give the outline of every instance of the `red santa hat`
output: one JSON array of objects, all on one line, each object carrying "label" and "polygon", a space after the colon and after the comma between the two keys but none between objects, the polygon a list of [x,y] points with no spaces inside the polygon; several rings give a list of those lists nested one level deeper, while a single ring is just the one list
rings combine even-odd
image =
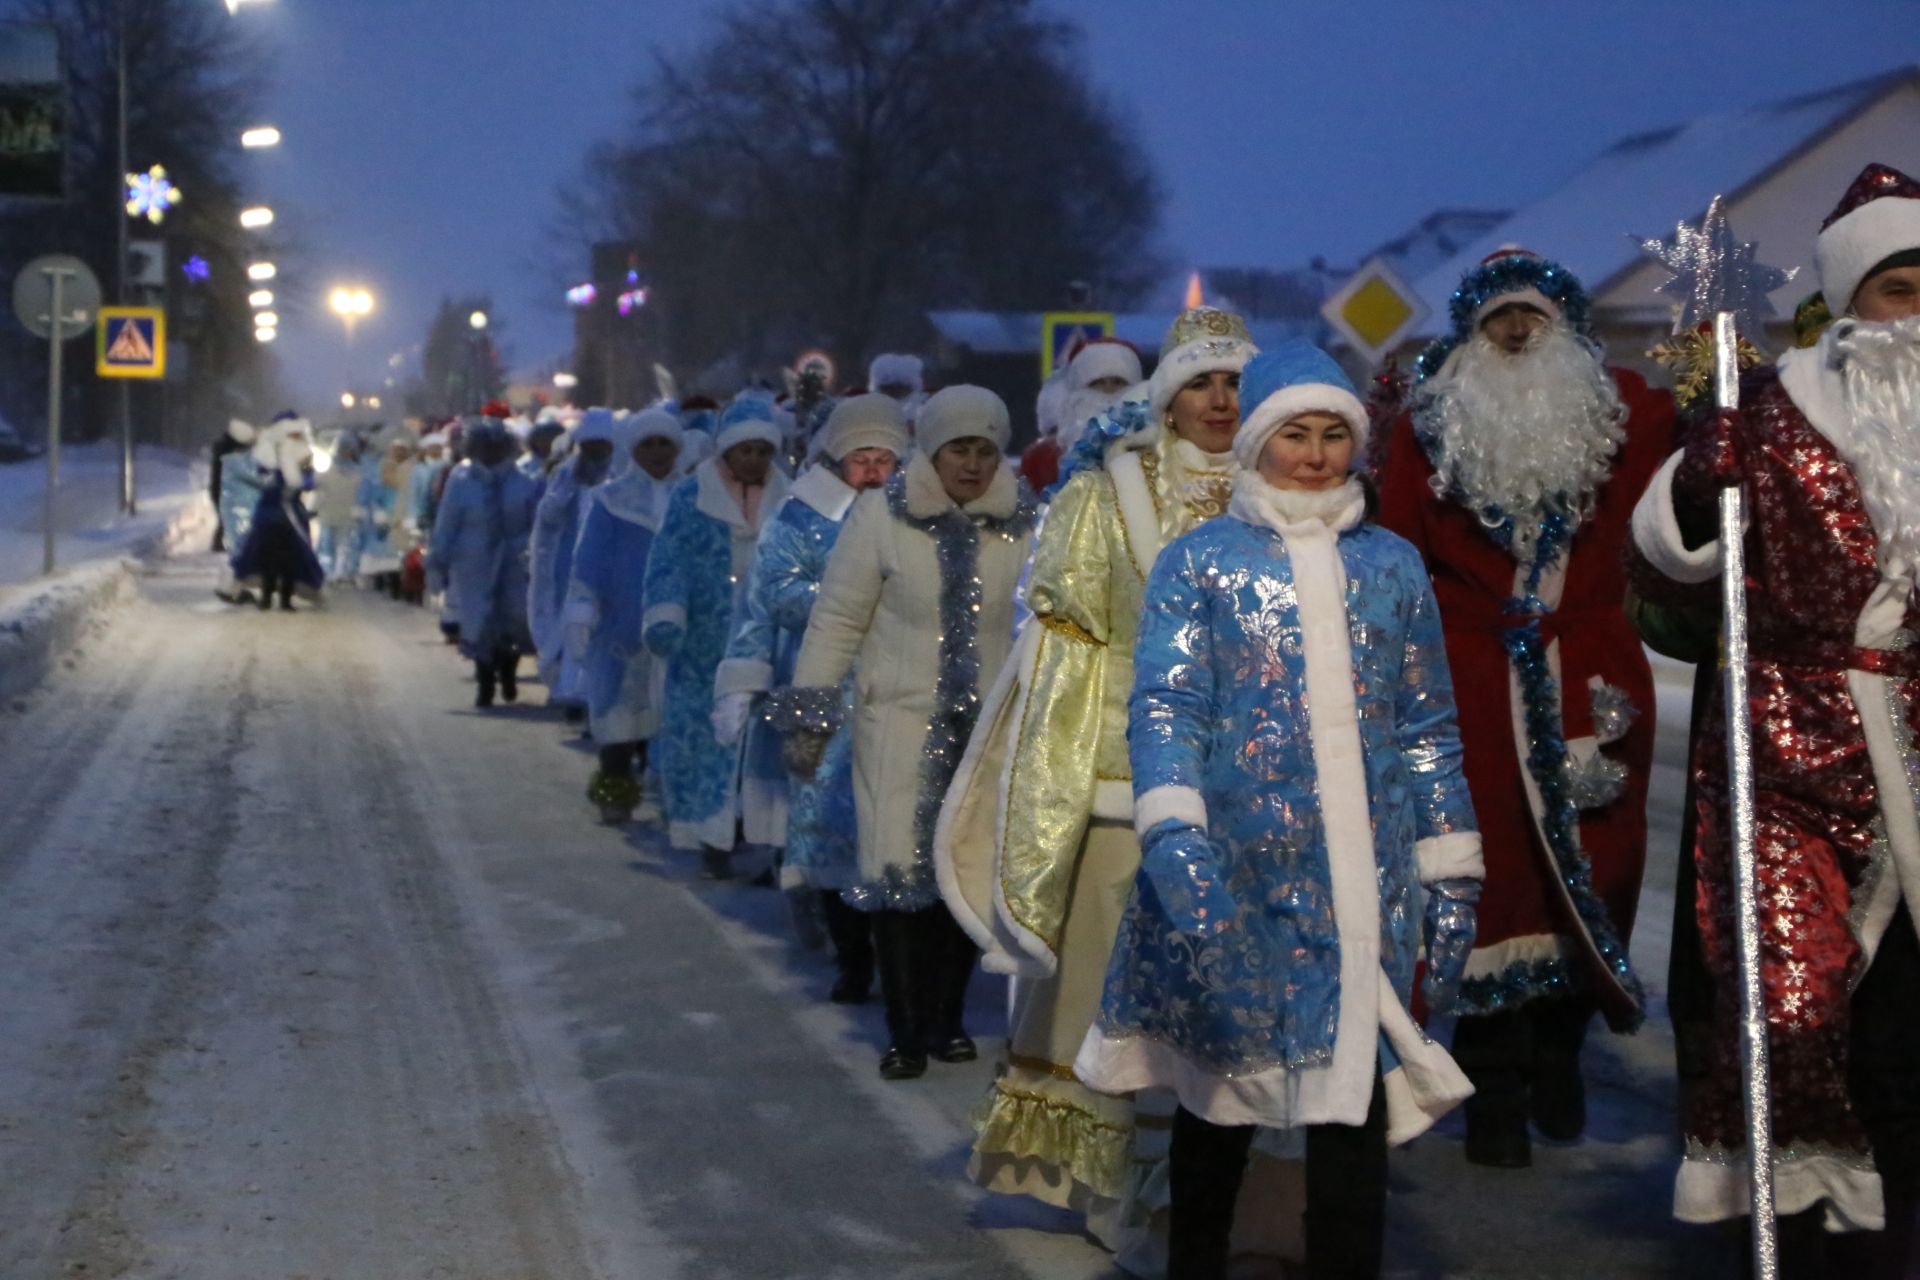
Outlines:
[{"label": "red santa hat", "polygon": [[1100,337],[1084,344],[1068,366],[1070,389],[1081,390],[1104,378],[1120,377],[1129,388],[1143,379],[1141,360],[1138,351],[1130,344],[1121,339]]},{"label": "red santa hat", "polygon": [[1850,312],[1857,289],[1886,259],[1920,247],[1920,182],[1889,166],[1874,163],[1864,169],[1823,224],[1814,252],[1822,291],[1830,310],[1838,316]]}]

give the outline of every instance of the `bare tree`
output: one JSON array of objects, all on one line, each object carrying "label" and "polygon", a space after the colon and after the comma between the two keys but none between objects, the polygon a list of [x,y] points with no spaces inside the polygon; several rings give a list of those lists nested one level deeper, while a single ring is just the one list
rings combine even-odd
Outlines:
[{"label": "bare tree", "polygon": [[[129,168],[163,165],[186,196],[158,230],[142,224],[135,237],[165,239],[171,266],[163,294],[174,337],[184,343],[189,357],[183,381],[135,389],[136,429],[144,439],[196,444],[223,429],[229,415],[264,413],[274,401],[274,373],[254,338],[245,271],[250,245],[236,218],[245,198],[239,168],[238,138],[262,93],[265,61],[260,49],[214,0],[0,0],[0,20],[48,23],[60,30],[68,83],[69,128],[68,195],[64,203],[0,205],[0,277],[7,280],[28,259],[45,252],[70,252],[90,263],[111,294],[117,279],[117,237],[124,199],[117,144],[119,52],[124,38],[128,77]],[[24,417],[37,417],[41,407],[30,372],[44,362],[44,346],[11,326],[0,333],[6,407]],[[75,379],[75,425],[82,431],[104,429],[115,417],[108,389],[91,379]],[[205,280],[190,278],[178,268],[195,255],[208,265]]]},{"label": "bare tree", "polygon": [[[505,391],[504,362],[496,341],[506,325],[493,314],[492,299],[482,294],[444,299],[428,329],[421,356],[421,384],[408,393],[408,410],[422,415],[438,417],[475,412],[487,401],[500,397]],[[476,312],[487,313],[490,322],[484,329],[474,329],[469,318]]]},{"label": "bare tree", "polygon": [[859,360],[881,343],[913,340],[929,307],[1037,308],[1059,302],[1071,281],[1088,280],[1108,302],[1130,301],[1157,271],[1151,248],[1159,201],[1157,185],[1127,126],[1081,75],[1079,33],[1029,0],[735,0],[703,47],[686,59],[659,59],[635,93],[635,121],[626,136],[593,149],[583,182],[565,199],[568,223],[586,239],[618,239],[640,246],[654,307],[664,311],[664,355],[678,367],[699,368],[729,353],[764,367],[805,343],[825,342],[845,360]]}]

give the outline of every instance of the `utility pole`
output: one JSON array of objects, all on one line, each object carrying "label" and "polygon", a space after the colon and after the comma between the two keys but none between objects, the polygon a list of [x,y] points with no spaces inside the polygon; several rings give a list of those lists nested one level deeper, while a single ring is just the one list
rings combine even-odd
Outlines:
[{"label": "utility pole", "polygon": [[[127,0],[115,0],[117,76],[117,126],[119,173],[123,176],[130,172],[127,33]],[[130,382],[122,380],[119,389],[121,429],[121,509],[129,516],[137,513]],[[129,250],[128,216],[125,209],[116,207],[117,251],[115,296],[120,305],[128,304],[129,280],[128,262]]]}]

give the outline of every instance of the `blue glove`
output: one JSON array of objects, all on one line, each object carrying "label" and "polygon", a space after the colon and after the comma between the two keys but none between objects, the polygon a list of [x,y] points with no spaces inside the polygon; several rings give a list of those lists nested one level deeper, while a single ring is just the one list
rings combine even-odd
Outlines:
[{"label": "blue glove", "polygon": [[1142,844],[1141,873],[1148,879],[1173,929],[1192,936],[1207,937],[1221,934],[1237,916],[1237,905],[1228,889],[1207,832],[1170,818],[1149,830]]},{"label": "blue glove", "polygon": [[643,638],[646,648],[654,655],[660,657],[671,657],[678,651],[684,638],[684,628],[676,624],[661,622],[647,629]]},{"label": "blue glove", "polygon": [[1442,879],[1429,886],[1423,932],[1427,957],[1422,991],[1429,1010],[1444,1014],[1452,1009],[1477,932],[1476,905],[1481,895],[1481,881],[1465,878]]}]

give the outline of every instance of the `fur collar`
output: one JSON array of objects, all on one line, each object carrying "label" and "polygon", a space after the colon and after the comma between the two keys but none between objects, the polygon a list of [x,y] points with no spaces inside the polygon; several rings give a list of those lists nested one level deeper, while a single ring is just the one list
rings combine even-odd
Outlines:
[{"label": "fur collar", "polygon": [[1255,472],[1243,470],[1236,474],[1228,513],[1246,523],[1285,535],[1309,534],[1326,529],[1337,535],[1352,529],[1364,519],[1367,499],[1360,481],[1351,477],[1339,488],[1323,491],[1277,489]]},{"label": "fur collar", "polygon": [[656,532],[661,525],[667,500],[676,481],[671,477],[665,481],[657,481],[635,466],[624,474],[593,488],[591,496],[613,516]]},{"label": "fur collar", "polygon": [[858,493],[826,464],[820,463],[806,470],[793,483],[789,491],[790,497],[803,503],[828,520],[838,523],[843,520]]},{"label": "fur collar", "polygon": [[1849,458],[1853,440],[1842,375],[1832,349],[1832,332],[1830,328],[1814,347],[1789,349],[1778,361],[1779,378],[1783,388],[1811,425],[1833,445],[1843,458]]},{"label": "fur collar", "polygon": [[749,522],[719,473],[720,458],[716,455],[700,463],[695,472],[696,488],[696,507],[701,513],[726,524],[738,534],[753,535],[787,495],[789,482],[778,466],[772,466],[759,505],[760,522]]},{"label": "fur collar", "polygon": [[1020,482],[1013,469],[1002,461],[983,496],[959,509],[946,492],[931,461],[917,451],[909,458],[901,480],[906,514],[916,520],[931,520],[957,508],[969,516],[979,516],[1001,521],[1011,520],[1030,502],[1024,499]]}]

